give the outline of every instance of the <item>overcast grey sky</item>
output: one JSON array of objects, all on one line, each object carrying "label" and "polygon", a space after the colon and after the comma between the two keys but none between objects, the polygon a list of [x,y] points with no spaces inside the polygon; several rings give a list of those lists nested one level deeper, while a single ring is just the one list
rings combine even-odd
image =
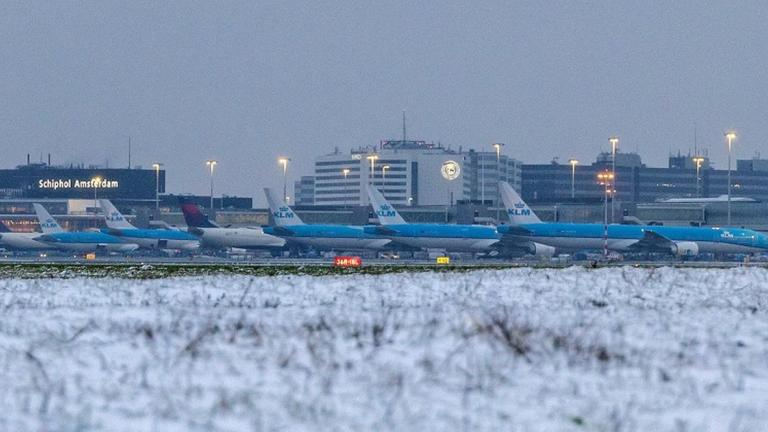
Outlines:
[{"label": "overcast grey sky", "polygon": [[338,147],[343,150],[400,135],[400,110],[408,110],[410,136],[447,145],[482,148],[498,141],[508,143],[504,151],[526,162],[546,162],[555,156],[592,161],[612,133],[620,135],[622,150],[639,150],[648,165],[663,165],[669,149],[692,149],[695,123],[700,147],[709,148],[716,166],[725,166],[724,130],[735,127],[741,135],[735,149],[737,157],[750,157],[768,142],[768,1],[582,2],[513,2],[503,0],[472,2],[361,1],[125,2],[106,1],[0,2],[0,135],[3,168],[23,163],[27,154],[53,153],[54,163],[84,162],[126,166],[128,135],[133,136],[135,164],[166,163],[170,192],[207,193],[205,159],[218,158],[217,191],[256,197],[257,205],[263,203],[261,187],[282,185],[277,156],[291,156],[290,177],[311,173],[313,157]]}]

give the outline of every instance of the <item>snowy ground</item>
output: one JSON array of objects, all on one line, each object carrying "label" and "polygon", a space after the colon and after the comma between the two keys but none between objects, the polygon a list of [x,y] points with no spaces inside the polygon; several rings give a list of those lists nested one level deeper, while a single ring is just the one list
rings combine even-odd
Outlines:
[{"label": "snowy ground", "polygon": [[482,431],[768,431],[768,271],[760,269],[599,269],[568,268],[381,275],[377,276],[279,277],[220,276],[148,280],[96,278],[0,280],[0,430],[109,431],[347,430]]}]

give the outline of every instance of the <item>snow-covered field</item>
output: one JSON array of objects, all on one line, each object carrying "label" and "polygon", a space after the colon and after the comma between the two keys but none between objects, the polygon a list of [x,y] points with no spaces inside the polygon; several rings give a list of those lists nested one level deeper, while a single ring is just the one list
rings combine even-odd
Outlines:
[{"label": "snow-covered field", "polygon": [[0,431],[23,431],[354,430],[475,431],[768,431],[768,271],[757,269],[571,269],[538,269],[325,277],[291,276],[270,277],[216,276],[137,281],[105,278],[0,280]]}]

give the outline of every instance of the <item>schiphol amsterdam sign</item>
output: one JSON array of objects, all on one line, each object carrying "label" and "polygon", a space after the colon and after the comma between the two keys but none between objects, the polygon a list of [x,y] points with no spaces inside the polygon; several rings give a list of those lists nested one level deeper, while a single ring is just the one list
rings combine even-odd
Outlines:
[{"label": "schiphol amsterdam sign", "polygon": [[95,188],[108,189],[112,189],[119,188],[119,181],[106,179],[38,179],[38,189],[50,189],[54,190],[61,189],[91,189]]}]

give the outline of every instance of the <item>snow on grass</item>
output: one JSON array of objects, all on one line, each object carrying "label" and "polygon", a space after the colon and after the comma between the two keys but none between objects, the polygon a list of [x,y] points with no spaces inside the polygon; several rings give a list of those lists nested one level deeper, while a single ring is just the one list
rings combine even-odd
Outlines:
[{"label": "snow on grass", "polygon": [[329,276],[208,276],[146,280],[99,278],[0,280],[0,430],[111,431],[359,430],[616,431],[768,431],[768,271],[760,269],[653,269],[609,268],[596,270],[574,269],[519,269],[450,273]]}]

